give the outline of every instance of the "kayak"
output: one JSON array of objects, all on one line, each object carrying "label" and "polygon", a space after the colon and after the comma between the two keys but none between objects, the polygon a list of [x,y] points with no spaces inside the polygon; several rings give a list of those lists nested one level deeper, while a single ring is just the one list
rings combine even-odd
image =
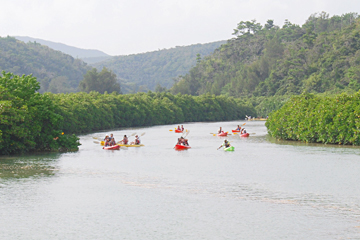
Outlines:
[{"label": "kayak", "polygon": [[175,147],[175,149],[179,149],[177,150],[184,149],[188,149],[192,147],[188,146],[187,146],[176,144]]},{"label": "kayak", "polygon": [[243,133],[245,134],[241,134],[240,137],[249,137],[249,133]]},{"label": "kayak", "polygon": [[140,145],[131,144],[133,145],[129,144],[116,144],[120,146],[131,147],[141,147],[145,145],[143,144],[138,144]]},{"label": "kayak", "polygon": [[227,148],[224,147],[224,151],[234,151],[235,148],[233,147],[235,146],[231,146]]},{"label": "kayak", "polygon": [[232,130],[232,132],[240,132],[240,130]]},{"label": "kayak", "polygon": [[175,129],[175,133],[183,133],[183,130],[181,130]]},{"label": "kayak", "polygon": [[227,136],[227,132],[223,132],[218,134],[216,135],[218,136]]},{"label": "kayak", "polygon": [[113,146],[103,147],[104,150],[116,150],[120,149],[120,146],[119,145],[115,145]]}]

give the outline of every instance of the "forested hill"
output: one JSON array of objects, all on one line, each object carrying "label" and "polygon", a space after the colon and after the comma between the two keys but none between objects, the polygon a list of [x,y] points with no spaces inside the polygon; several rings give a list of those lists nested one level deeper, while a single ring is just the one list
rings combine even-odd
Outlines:
[{"label": "forested hill", "polygon": [[15,38],[22,41],[26,43],[31,42],[35,42],[49,47],[55,50],[57,50],[70,55],[75,58],[79,58],[88,63],[96,62],[98,61],[102,61],[111,57],[111,56],[101,51],[92,49],[83,49],[71,46],[61,43],[54,42],[41,39],[24,36],[15,36]]},{"label": "forested hill", "polygon": [[233,33],[235,37],[219,48],[211,55],[202,60],[174,85],[171,91],[176,94],[181,93],[195,95],[209,93],[218,95],[223,94],[238,97],[285,95],[299,94],[305,91],[317,93],[336,93],[344,91],[356,91],[360,89],[360,20],[358,14],[352,13],[331,17],[326,13],[322,12],[321,14],[312,14],[302,26],[293,24],[287,19],[282,27],[276,26],[271,19],[263,26],[255,21],[243,21],[239,23]]},{"label": "forested hill", "polygon": [[77,91],[78,85],[87,71],[91,69],[86,63],[79,59],[75,59],[71,56],[34,42],[25,43],[12,37],[0,38],[0,71],[12,72],[17,75],[27,75],[32,74],[40,83],[41,87],[39,92],[51,92],[55,93],[64,92],[73,92]]},{"label": "forested hill", "polygon": [[168,88],[172,86],[176,77],[186,74],[200,59],[210,54],[222,44],[226,43],[226,41],[220,41],[204,44],[196,44],[188,46],[178,46],[174,48],[138,54],[123,56],[117,56],[99,63],[91,64],[99,70],[105,67],[112,70],[121,80],[121,85],[123,93],[136,92],[146,92],[149,90],[155,90],[156,85]]}]

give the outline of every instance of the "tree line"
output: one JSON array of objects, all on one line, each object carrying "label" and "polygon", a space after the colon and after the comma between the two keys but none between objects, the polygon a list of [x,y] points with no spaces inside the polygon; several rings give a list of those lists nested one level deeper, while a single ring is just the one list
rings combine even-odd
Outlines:
[{"label": "tree line", "polygon": [[270,135],[279,139],[294,140],[305,142],[351,145],[360,145],[360,91],[353,94],[344,93],[333,96],[322,96],[308,93],[304,93],[298,96],[294,96],[280,109],[271,113],[266,123],[267,128]]},{"label": "tree line", "polygon": [[114,91],[109,95],[105,90],[104,94],[93,91],[88,93],[84,92],[60,94],[47,93],[39,94],[40,83],[31,75],[18,76],[8,72],[3,71],[0,77],[0,155],[36,151],[63,151],[76,150],[80,144],[79,139],[73,134],[86,133],[109,129],[140,126],[147,126],[163,124],[171,124],[184,122],[207,121],[220,121],[242,119],[247,115],[255,115],[255,109],[239,99],[207,94],[200,96],[194,96],[178,94],[174,95],[170,93],[156,93],[152,92],[122,95]]},{"label": "tree line", "polygon": [[241,21],[234,30],[234,38],[218,48],[212,55],[204,58],[184,76],[179,78],[177,82],[171,89],[172,94],[183,93],[181,94],[200,95],[206,93],[249,98],[253,97],[288,96],[300,94],[304,91],[316,93],[339,93],[344,91],[355,92],[360,89],[360,20],[357,13],[349,13],[338,16],[329,17],[328,13],[323,12],[319,14],[312,14],[302,26],[294,24],[287,19],[282,27],[275,25],[273,20],[268,20],[266,24],[262,25],[255,20],[249,21]]}]

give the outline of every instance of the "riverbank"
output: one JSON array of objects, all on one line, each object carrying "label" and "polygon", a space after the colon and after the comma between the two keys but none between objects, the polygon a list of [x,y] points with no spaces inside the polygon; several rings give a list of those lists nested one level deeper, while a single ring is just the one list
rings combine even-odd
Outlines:
[{"label": "riverbank", "polygon": [[360,145],[360,92],[353,94],[348,94],[344,93],[333,97],[325,97],[306,93],[301,95],[292,97],[282,108],[270,114],[266,124],[269,134],[274,137],[280,139],[319,143],[347,145]]}]

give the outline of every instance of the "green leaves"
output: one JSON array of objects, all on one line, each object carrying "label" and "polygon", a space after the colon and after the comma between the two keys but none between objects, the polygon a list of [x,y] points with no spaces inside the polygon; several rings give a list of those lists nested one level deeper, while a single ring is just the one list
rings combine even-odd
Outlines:
[{"label": "green leaves", "polygon": [[291,98],[282,108],[270,114],[269,118],[266,124],[269,134],[280,139],[296,140],[306,142],[312,142],[338,144],[360,145],[359,132],[360,134],[360,91],[355,94],[349,95],[344,93],[333,97],[321,97],[306,93],[296,97]]},{"label": "green leaves", "polygon": [[[1,133],[0,138],[0,155],[32,151],[38,150],[42,151],[57,150],[65,146],[57,143],[55,145],[53,139],[57,137],[59,131],[59,126],[62,119],[61,115],[55,113],[56,107],[47,94],[40,94],[36,92],[39,88],[39,84],[33,76],[18,76],[11,73],[7,73],[3,72],[0,78],[0,129]],[[72,149],[77,148],[79,143],[72,144]],[[64,144],[68,144],[65,140]]]},{"label": "green leaves", "polygon": [[92,91],[95,91],[103,94],[103,93],[107,92],[110,93],[115,92],[120,93],[120,85],[117,81],[116,76],[113,72],[108,70],[104,67],[101,72],[97,72],[96,68],[94,68],[86,73],[83,80],[80,82],[79,87],[80,90],[88,93]]}]

